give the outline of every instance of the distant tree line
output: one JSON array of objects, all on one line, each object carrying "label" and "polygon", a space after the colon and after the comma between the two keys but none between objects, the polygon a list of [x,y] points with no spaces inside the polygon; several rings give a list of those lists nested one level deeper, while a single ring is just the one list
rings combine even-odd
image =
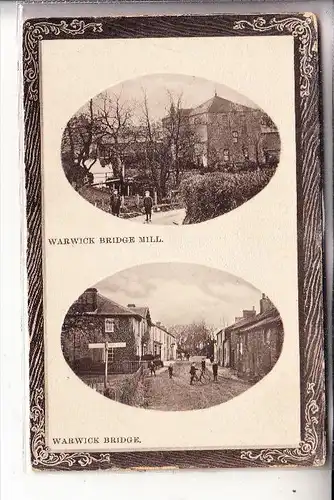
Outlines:
[{"label": "distant tree line", "polygon": [[188,353],[191,355],[204,355],[207,351],[212,342],[214,330],[214,328],[203,320],[197,322],[195,321],[186,325],[173,325],[169,327],[169,331],[175,335],[177,341],[178,351],[180,353]]}]

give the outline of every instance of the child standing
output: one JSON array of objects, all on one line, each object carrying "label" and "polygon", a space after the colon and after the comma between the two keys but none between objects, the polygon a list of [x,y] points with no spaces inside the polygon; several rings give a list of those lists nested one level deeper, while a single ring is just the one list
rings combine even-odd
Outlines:
[{"label": "child standing", "polygon": [[174,366],[170,365],[168,367],[169,378],[172,379],[173,375],[173,367]]},{"label": "child standing", "polygon": [[190,385],[192,385],[194,380],[197,379],[197,375],[196,374],[197,368],[195,367],[195,363],[192,363],[190,370]]},{"label": "child standing", "polygon": [[143,202],[146,216],[146,222],[151,222],[152,215],[153,201],[150,195],[150,192],[146,190],[144,200]]}]

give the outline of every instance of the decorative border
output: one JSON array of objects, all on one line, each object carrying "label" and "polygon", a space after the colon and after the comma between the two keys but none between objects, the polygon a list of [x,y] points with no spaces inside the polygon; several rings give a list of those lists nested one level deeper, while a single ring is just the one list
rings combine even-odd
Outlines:
[{"label": "decorative border", "polygon": [[[32,466],[37,469],[75,470],[115,468],[200,467],[229,467],[295,465],[311,466],[323,464],[325,459],[325,431],[324,332],[323,326],[322,277],[322,239],[319,98],[317,39],[317,26],[314,14],[297,14],[287,17],[283,15],[247,16],[241,17],[231,15],[148,17],[135,18],[35,19],[24,24],[23,46],[24,103],[25,119],[25,157],[28,235],[27,248],[28,295],[28,322],[30,338],[29,364],[30,368],[30,438]],[[288,35],[294,38],[296,95],[297,189],[300,328],[301,380],[301,418],[302,440],[298,448],[251,450],[225,450],[93,453],[58,453],[50,451],[46,444],[45,427],[45,385],[43,303],[42,246],[41,162],[40,97],[39,79],[40,71],[40,41],[48,39],[70,39],[214,36],[258,36]]]},{"label": "decorative border", "polygon": [[236,21],[234,25],[234,30],[242,30],[248,27],[255,31],[263,32],[267,32],[271,30],[276,30],[282,33],[287,31],[294,37],[298,39],[299,45],[299,51],[301,55],[300,60],[300,94],[301,98],[309,96],[310,92],[310,82],[314,69],[313,54],[318,52],[318,44],[312,35],[312,23],[314,16],[310,15],[303,18],[297,17],[290,17],[278,20],[274,17],[268,21],[263,17],[258,17],[252,20],[244,20]]}]

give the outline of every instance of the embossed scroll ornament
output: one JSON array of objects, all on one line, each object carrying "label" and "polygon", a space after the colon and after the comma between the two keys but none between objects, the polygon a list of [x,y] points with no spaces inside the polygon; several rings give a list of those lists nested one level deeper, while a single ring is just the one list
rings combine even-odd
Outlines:
[{"label": "embossed scroll ornament", "polygon": [[268,465],[275,465],[300,464],[310,459],[310,456],[315,455],[317,449],[319,445],[319,440],[316,427],[319,422],[318,418],[319,408],[315,398],[314,383],[309,383],[307,387],[307,400],[305,410],[305,439],[300,444],[299,448],[271,449],[267,449],[254,452],[250,450],[242,451],[241,454],[241,459],[251,462],[259,461]]},{"label": "embossed scroll ornament", "polygon": [[314,66],[312,64],[313,56],[317,51],[317,42],[313,39],[311,29],[312,23],[312,19],[310,15],[306,15],[304,19],[296,17],[290,17],[283,19],[279,19],[273,18],[268,21],[264,17],[260,17],[250,20],[244,20],[236,21],[234,25],[235,30],[251,29],[255,31],[263,32],[267,32],[275,30],[282,32],[286,31],[299,40],[300,64],[300,96],[303,97],[309,96],[310,92],[310,79],[312,76],[314,70]]},{"label": "embossed scroll ornament", "polygon": [[102,33],[102,23],[92,22],[86,23],[82,20],[74,19],[69,23],[62,19],[59,23],[54,23],[46,21],[42,21],[34,23],[28,21],[25,25],[24,42],[24,52],[25,50],[24,60],[26,67],[24,70],[24,77],[29,86],[28,93],[28,98],[37,101],[39,97],[37,85],[39,74],[38,44],[45,37],[50,35],[57,36],[64,34],[74,36],[81,35],[89,31],[96,33]]},{"label": "embossed scroll ornament", "polygon": [[84,468],[96,464],[108,464],[112,466],[110,453],[100,453],[92,454],[80,452],[75,452],[71,453],[61,452],[53,453],[45,444],[45,415],[44,404],[45,394],[43,388],[38,388],[34,391],[30,417],[31,423],[30,425],[32,437],[31,442],[32,466],[41,466],[45,468],[51,467],[52,468],[70,468],[74,466],[79,466],[79,468]]}]

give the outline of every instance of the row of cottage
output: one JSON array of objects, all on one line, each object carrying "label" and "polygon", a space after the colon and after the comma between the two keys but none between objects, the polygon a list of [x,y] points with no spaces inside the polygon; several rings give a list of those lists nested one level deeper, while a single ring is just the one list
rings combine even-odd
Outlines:
[{"label": "row of cottage", "polygon": [[235,323],[218,331],[216,335],[215,349],[216,351],[216,358],[220,366],[232,369],[241,378],[251,381],[258,381],[272,369],[279,357],[282,349],[284,336],[283,325],[279,312],[267,296],[262,294],[259,313],[256,312],[255,307],[251,310],[244,310],[242,316],[235,318]]},{"label": "row of cottage", "polygon": [[62,349],[66,360],[72,366],[84,361],[90,362],[105,362],[105,342],[108,342],[110,348],[107,360],[116,362],[138,360],[149,354],[164,361],[176,359],[176,343],[175,338],[161,323],[152,321],[148,307],[137,307],[134,303],[123,306],[100,294],[96,288],[89,288],[73,303],[66,316],[63,323],[61,339]]}]

